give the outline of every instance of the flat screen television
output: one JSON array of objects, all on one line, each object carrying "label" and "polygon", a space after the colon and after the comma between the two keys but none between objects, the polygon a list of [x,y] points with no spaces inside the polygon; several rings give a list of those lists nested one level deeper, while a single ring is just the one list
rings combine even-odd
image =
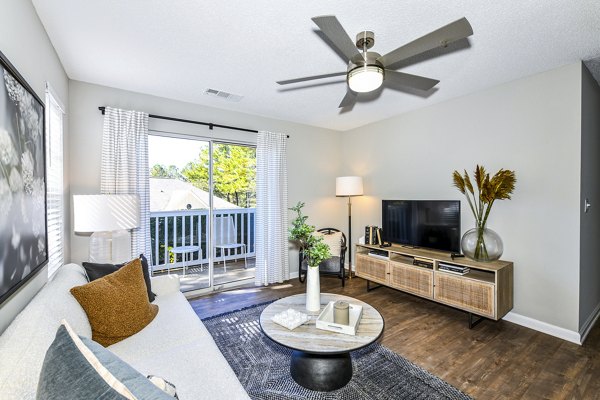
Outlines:
[{"label": "flat screen television", "polygon": [[382,200],[382,233],[384,241],[398,244],[432,249],[451,252],[460,252],[460,201],[456,200]]}]

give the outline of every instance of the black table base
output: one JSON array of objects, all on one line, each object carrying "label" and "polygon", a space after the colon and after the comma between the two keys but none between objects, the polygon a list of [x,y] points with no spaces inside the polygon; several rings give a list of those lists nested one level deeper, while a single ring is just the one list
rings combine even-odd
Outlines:
[{"label": "black table base", "polygon": [[331,355],[307,353],[295,350],[292,354],[290,370],[292,378],[300,385],[308,389],[318,391],[331,391],[342,388],[351,380],[353,372],[350,354],[346,353]]}]

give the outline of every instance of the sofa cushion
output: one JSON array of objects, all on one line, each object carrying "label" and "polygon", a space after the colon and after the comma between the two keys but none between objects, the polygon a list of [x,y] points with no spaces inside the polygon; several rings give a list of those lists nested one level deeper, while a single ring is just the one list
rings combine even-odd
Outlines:
[{"label": "sofa cushion", "polygon": [[91,329],[85,313],[73,296],[69,293],[69,289],[75,285],[85,284],[87,280],[83,267],[73,264],[61,266],[50,280],[21,312],[3,333],[0,337],[0,396],[3,400],[24,399],[35,399],[35,395],[39,376],[46,351],[54,339],[61,320],[68,318],[75,332],[82,336],[91,337]]},{"label": "sofa cushion", "polygon": [[161,296],[166,295],[172,293],[180,292],[180,281],[178,275],[172,274],[174,275],[167,275],[153,276],[151,279],[152,290],[157,296]]},{"label": "sofa cushion", "polygon": [[[105,264],[99,263],[83,262],[82,264],[86,272],[88,279],[90,282],[103,277],[116,271],[125,265],[127,263],[115,264]],[[155,298],[155,294],[151,291],[151,284],[149,266],[146,257],[141,253],[139,257],[141,262],[148,296],[150,302],[153,302]]]},{"label": "sofa cushion", "polygon": [[149,303],[140,260],[136,259],[114,272],[85,285],[73,287],[70,291],[85,310],[92,328],[92,339],[104,346],[114,344],[140,331],[154,319],[158,312],[158,306]]},{"label": "sofa cushion", "polygon": [[[144,330],[107,348],[143,374],[161,376],[174,384],[180,399],[242,400],[250,398],[215,343],[212,337],[198,317],[181,291],[173,293],[157,296],[155,303],[161,308],[157,316]],[[258,326],[249,329],[260,329]]]},{"label": "sofa cushion", "polygon": [[49,348],[45,356],[37,391],[37,399],[62,399],[66,400],[89,399],[117,400],[130,399],[166,400],[173,399],[157,387],[145,377],[112,353],[90,339],[78,337],[65,321],[57,331],[55,339]]}]

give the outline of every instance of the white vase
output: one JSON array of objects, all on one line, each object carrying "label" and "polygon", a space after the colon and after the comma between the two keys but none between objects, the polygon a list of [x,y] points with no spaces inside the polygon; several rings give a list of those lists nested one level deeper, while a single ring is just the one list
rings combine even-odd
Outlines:
[{"label": "white vase", "polygon": [[307,267],[307,276],[306,283],[307,281],[306,292],[306,307],[307,311],[312,312],[319,312],[321,307],[320,300],[320,285],[319,266],[315,267]]}]

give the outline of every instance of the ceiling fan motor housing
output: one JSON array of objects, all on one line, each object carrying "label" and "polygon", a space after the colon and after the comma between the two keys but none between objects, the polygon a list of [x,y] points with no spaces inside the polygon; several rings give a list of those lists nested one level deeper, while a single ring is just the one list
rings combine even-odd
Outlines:
[{"label": "ceiling fan motor housing", "polygon": [[364,48],[368,49],[372,48],[375,42],[374,33],[375,32],[369,31],[365,31],[358,33],[356,36],[356,46],[361,52]]}]

